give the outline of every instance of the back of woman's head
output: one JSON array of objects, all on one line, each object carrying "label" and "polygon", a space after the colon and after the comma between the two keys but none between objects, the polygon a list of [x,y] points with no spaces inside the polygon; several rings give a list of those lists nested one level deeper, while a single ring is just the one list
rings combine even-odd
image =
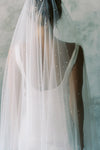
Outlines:
[{"label": "back of woman's head", "polygon": [[51,21],[50,22],[53,27],[54,22],[57,22],[58,19],[60,19],[62,13],[61,0],[35,0],[35,2],[36,8],[41,15],[42,17],[42,19],[43,23],[45,18],[47,21]]}]

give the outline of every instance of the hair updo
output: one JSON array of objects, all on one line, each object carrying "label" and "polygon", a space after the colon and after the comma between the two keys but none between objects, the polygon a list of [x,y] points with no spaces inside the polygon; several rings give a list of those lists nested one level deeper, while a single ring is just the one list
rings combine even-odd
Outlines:
[{"label": "hair updo", "polygon": [[48,22],[48,19],[53,27],[54,22],[57,22],[60,18],[62,14],[61,0],[35,0],[36,6],[37,11],[41,14],[42,18],[42,22],[44,22],[45,17],[47,20]]}]

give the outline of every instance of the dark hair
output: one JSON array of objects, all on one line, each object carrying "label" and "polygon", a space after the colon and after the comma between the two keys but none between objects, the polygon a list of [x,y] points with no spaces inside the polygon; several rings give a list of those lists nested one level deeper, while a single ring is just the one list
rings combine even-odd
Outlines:
[{"label": "dark hair", "polygon": [[39,11],[42,16],[43,21],[44,21],[44,17],[45,18],[50,21],[51,25],[53,25],[55,21],[56,23],[59,18],[60,20],[60,18],[62,14],[61,0],[35,0],[36,2],[36,7],[38,11]]}]

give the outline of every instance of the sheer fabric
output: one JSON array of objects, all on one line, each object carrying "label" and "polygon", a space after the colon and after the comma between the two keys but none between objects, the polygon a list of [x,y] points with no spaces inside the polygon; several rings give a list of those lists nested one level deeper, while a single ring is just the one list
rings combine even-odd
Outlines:
[{"label": "sheer fabric", "polygon": [[[99,150],[100,148],[100,78],[100,49],[100,1],[96,0],[97,1],[91,0],[62,0],[62,6],[63,10],[61,19],[58,22],[55,26],[55,36],[59,39],[63,39],[63,41],[70,42],[74,42],[79,44],[83,48],[84,56],[84,63],[83,72],[84,70],[83,79],[83,91],[82,91],[84,107],[84,149],[87,150]],[[66,18],[66,19],[63,18],[67,17]]]},{"label": "sheer fabric", "polygon": [[69,58],[68,51],[66,44],[62,42],[55,38],[53,28],[59,18],[59,14],[57,6],[55,0],[51,0],[53,10],[52,14],[53,22],[51,18],[50,19],[48,0],[39,1],[31,0],[26,0],[25,4],[23,8],[17,24],[10,48],[7,60],[5,71],[2,94],[1,109],[0,134],[0,149],[3,150],[80,150],[80,142],[78,125],[77,112],[77,108],[75,99],[71,100],[70,101],[69,79],[71,71],[75,63],[77,57],[78,51],[78,46],[76,45],[71,59]]}]

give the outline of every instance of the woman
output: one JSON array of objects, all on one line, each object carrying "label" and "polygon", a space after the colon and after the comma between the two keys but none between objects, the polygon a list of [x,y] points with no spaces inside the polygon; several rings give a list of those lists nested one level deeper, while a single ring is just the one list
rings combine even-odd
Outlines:
[{"label": "woman", "polygon": [[54,35],[54,27],[62,15],[61,0],[27,0],[22,11],[14,34],[9,53],[6,65],[3,87],[1,109],[1,124],[0,129],[1,133],[0,138],[0,146],[1,150],[48,150],[53,149],[58,150],[80,150],[80,140],[78,124],[78,119],[76,102],[75,97],[71,97],[70,84],[69,80],[72,69],[76,61],[77,56],[78,52],[78,46],[76,45],[73,53],[70,59],[67,48],[66,43],[56,39]]}]

